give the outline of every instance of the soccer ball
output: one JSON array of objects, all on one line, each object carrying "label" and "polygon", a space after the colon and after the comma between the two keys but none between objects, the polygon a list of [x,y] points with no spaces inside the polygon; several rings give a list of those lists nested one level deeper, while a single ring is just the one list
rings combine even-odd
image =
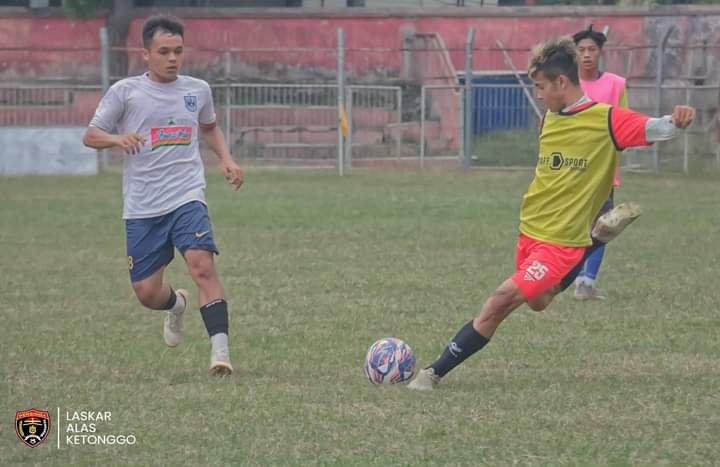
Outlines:
[{"label": "soccer ball", "polygon": [[403,341],[393,337],[389,337],[377,341],[370,346],[365,359],[364,370],[366,375],[371,383],[376,384],[392,384],[405,382],[412,378],[415,371],[416,360],[409,345]]}]

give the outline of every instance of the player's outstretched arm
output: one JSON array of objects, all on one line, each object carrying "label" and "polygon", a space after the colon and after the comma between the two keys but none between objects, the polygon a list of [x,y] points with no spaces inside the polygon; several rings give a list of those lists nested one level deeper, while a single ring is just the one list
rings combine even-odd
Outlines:
[{"label": "player's outstretched arm", "polygon": [[224,134],[216,123],[206,124],[201,123],[200,127],[203,138],[214,152],[220,158],[223,174],[227,181],[234,187],[236,191],[240,189],[244,181],[244,174],[242,169],[233,159],[227,147]]},{"label": "player's outstretched arm", "polygon": [[695,117],[695,109],[689,106],[680,105],[675,107],[673,114],[657,118],[653,118],[631,110],[617,107],[611,109],[610,122],[610,130],[617,149],[622,150],[629,147],[647,146],[655,142],[670,140],[675,137],[678,129],[685,129],[691,124]]},{"label": "player's outstretched arm", "polygon": [[111,134],[95,127],[89,127],[84,135],[83,142],[84,145],[98,150],[116,147],[122,148],[126,154],[135,154],[140,151],[146,140],[142,135],[135,133],[120,135]]},{"label": "player's outstretched arm", "polygon": [[654,142],[666,141],[674,138],[677,134],[677,129],[685,129],[691,125],[695,117],[695,108],[683,105],[679,105],[674,108],[672,115],[668,115],[658,118],[649,118],[645,126],[645,132],[647,141],[651,143]]}]

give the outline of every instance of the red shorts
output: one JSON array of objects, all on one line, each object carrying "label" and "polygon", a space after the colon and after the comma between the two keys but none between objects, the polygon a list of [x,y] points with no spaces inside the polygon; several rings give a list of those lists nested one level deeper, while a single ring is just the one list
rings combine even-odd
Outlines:
[{"label": "red shorts", "polygon": [[511,278],[520,289],[527,301],[532,300],[560,283],[563,278],[582,260],[586,247],[567,247],[548,243],[528,237],[521,233],[518,238],[516,253],[516,271]]}]

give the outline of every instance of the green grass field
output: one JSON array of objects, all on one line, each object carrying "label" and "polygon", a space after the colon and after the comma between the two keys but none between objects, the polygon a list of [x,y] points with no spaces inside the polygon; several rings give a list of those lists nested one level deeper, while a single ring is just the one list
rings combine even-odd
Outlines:
[{"label": "green grass field", "polygon": [[[233,193],[218,177],[210,177],[208,197],[221,254],[217,264],[228,291],[231,310],[231,352],[237,372],[230,379],[212,380],[207,375],[209,344],[197,310],[186,319],[186,342],[172,350],[163,345],[160,314],[137,305],[127,278],[119,176],[0,178],[0,271],[0,355],[0,465],[451,465],[719,465],[720,457],[720,289],[717,285],[720,190],[719,180],[626,176],[617,200],[638,200],[646,212],[608,251],[600,283],[611,295],[604,303],[578,303],[564,294],[543,314],[522,307],[504,323],[489,346],[448,376],[437,392],[416,395],[402,386],[374,387],[366,381],[361,367],[366,349],[376,339],[391,335],[406,339],[423,365],[429,363],[464,322],[475,315],[487,295],[513,271],[518,209],[531,172],[356,172],[342,179],[328,172],[250,172],[242,193]],[[65,411],[111,410],[111,422],[97,424],[98,434],[135,434],[135,446],[65,446]],[[49,439],[33,450],[23,446],[13,430],[15,411],[30,408],[49,409],[53,418]],[[168,273],[173,286],[194,289],[181,261],[176,259]]]}]

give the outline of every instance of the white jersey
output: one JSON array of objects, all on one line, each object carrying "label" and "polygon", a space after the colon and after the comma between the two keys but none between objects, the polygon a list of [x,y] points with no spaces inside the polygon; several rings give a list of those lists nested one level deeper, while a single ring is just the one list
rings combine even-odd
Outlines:
[{"label": "white jersey", "polygon": [[198,139],[199,123],[208,124],[215,122],[215,114],[210,87],[205,81],[182,75],[169,84],[152,81],[147,74],[126,78],[114,84],[103,97],[89,126],[108,132],[115,130],[118,134],[138,133],[147,140],[138,154],[125,155],[123,178],[123,219],[149,218],[166,214],[191,201],[205,202],[205,180]]}]

